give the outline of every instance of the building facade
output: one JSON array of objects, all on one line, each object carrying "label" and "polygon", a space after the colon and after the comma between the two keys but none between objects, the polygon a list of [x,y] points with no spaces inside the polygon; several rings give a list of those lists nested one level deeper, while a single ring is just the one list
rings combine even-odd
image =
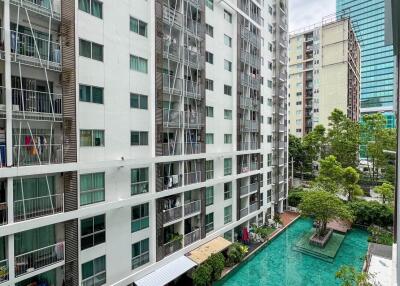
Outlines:
[{"label": "building facade", "polygon": [[394,75],[393,47],[389,45],[385,45],[384,36],[385,18],[385,0],[336,0],[337,14],[338,18],[345,17],[351,17],[355,31],[361,47],[361,114],[380,112],[384,114],[387,120],[387,127],[392,129],[395,125],[395,119],[393,111],[394,89],[393,91]]},{"label": "building facade", "polygon": [[156,270],[182,260],[188,252],[220,236],[230,241],[237,239],[242,228],[264,223],[285,209],[287,194],[287,121],[286,113],[287,3],[283,0],[240,0],[236,1],[168,0],[145,1],[139,0],[61,0],[5,0],[0,3],[1,30],[0,53],[1,84],[0,103],[0,284],[24,286],[35,282],[47,285],[129,285],[147,277]]},{"label": "building facade", "polygon": [[342,110],[351,120],[359,121],[360,79],[360,48],[349,19],[325,21],[318,25],[290,34],[289,55],[289,100],[290,104],[289,117],[290,121],[289,126],[290,134],[301,137],[309,133],[316,125],[321,124],[327,127],[329,122],[328,118],[335,108]]}]

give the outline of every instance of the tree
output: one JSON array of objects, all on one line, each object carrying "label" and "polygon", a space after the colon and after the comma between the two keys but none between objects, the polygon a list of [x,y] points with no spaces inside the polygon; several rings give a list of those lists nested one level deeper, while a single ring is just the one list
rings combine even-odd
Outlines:
[{"label": "tree", "polygon": [[196,286],[206,286],[210,285],[212,281],[211,278],[212,270],[210,266],[206,263],[203,263],[194,270],[192,275],[193,281]]},{"label": "tree", "polygon": [[369,274],[365,272],[360,272],[356,270],[353,266],[344,265],[339,268],[339,269],[336,273],[336,278],[341,280],[342,282],[341,286],[372,286],[377,284],[373,284],[369,281],[371,281],[373,277]]},{"label": "tree", "polygon": [[384,227],[393,226],[393,215],[394,211],[392,207],[386,204],[382,204],[376,201],[355,200],[355,201],[349,203],[348,205],[351,211],[355,218],[355,223],[361,225],[367,226],[372,225],[378,225]]},{"label": "tree", "polygon": [[324,159],[320,159],[320,167],[319,174],[316,179],[314,184],[324,190],[333,193],[337,193],[340,189],[341,184],[343,177],[343,169],[340,163],[336,160],[335,156],[330,155]]},{"label": "tree", "polygon": [[324,126],[322,125],[316,125],[313,130],[304,137],[303,142],[304,147],[306,151],[307,157],[306,155],[306,160],[309,160],[310,165],[312,165],[312,162],[318,160],[326,155],[325,146],[326,148],[326,130]]},{"label": "tree", "polygon": [[334,194],[324,191],[316,190],[308,192],[303,198],[299,206],[302,215],[314,217],[315,220],[318,224],[317,234],[321,237],[325,236],[327,232],[327,223],[335,219],[352,220],[352,216],[347,206]]},{"label": "tree", "polygon": [[358,122],[353,121],[346,116],[342,111],[338,109],[334,109],[329,118],[329,128],[327,136],[327,142],[329,146],[329,154],[334,155],[338,161],[342,164],[343,167],[347,167],[349,166],[356,167],[358,164],[358,155],[360,139],[360,127]]},{"label": "tree", "polygon": [[223,254],[221,253],[215,253],[217,254],[212,254],[207,260],[205,263],[206,263],[211,267],[212,271],[211,277],[212,275],[212,280],[214,281],[218,280],[221,276],[223,270],[225,266],[225,259]]},{"label": "tree", "polygon": [[378,186],[375,187],[374,190],[376,193],[380,194],[382,201],[383,204],[392,202],[394,197],[394,186],[391,184],[387,182],[383,182],[382,185]]},{"label": "tree", "polygon": [[360,177],[359,173],[353,168],[352,167],[348,167],[343,170],[342,179],[342,183],[344,195],[346,195],[348,200],[348,201],[352,201],[355,196],[362,195],[363,193],[362,189],[361,188],[358,184]]},{"label": "tree", "polygon": [[295,174],[297,170],[301,173],[301,177],[303,177],[303,174],[307,157],[306,150],[301,139],[293,135],[289,134],[289,160],[293,159],[293,166],[296,171],[294,171]]}]

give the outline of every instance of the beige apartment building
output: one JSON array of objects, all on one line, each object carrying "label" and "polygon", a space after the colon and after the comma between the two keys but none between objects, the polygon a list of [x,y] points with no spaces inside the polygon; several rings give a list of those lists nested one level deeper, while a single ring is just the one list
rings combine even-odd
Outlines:
[{"label": "beige apartment building", "polygon": [[336,107],[346,113],[348,117],[355,121],[359,120],[360,106],[360,47],[351,23],[349,18],[338,20],[326,20],[317,25],[294,32],[290,35],[289,56],[289,133],[301,137],[309,133],[318,123],[328,127],[328,117]]}]

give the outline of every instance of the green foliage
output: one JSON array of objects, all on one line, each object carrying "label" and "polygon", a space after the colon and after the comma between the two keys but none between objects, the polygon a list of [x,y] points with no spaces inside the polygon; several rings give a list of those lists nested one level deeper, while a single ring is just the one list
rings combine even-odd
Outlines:
[{"label": "green foliage", "polygon": [[209,264],[205,263],[203,263],[194,270],[192,276],[194,284],[194,285],[199,286],[205,286],[210,285],[212,281],[211,277],[212,273],[212,270]]},{"label": "green foliage", "polygon": [[382,201],[383,204],[392,202],[394,198],[394,186],[391,184],[387,182],[383,182],[382,185],[378,186],[375,187],[374,190],[376,193],[380,194]]},{"label": "green foliage", "polygon": [[289,206],[296,207],[301,203],[303,197],[306,192],[307,191],[291,191],[290,193],[289,191],[288,200]]},{"label": "green foliage", "polygon": [[394,237],[393,239],[393,234],[392,232],[381,227],[375,226],[371,226],[367,228],[371,236],[368,237],[368,241],[371,242],[380,244],[389,245],[389,246],[393,245]]},{"label": "green foliage", "polygon": [[355,218],[355,223],[368,226],[375,224],[383,227],[392,226],[393,224],[393,210],[390,206],[386,205],[380,203],[375,201],[370,201],[359,200],[349,203],[349,207]]},{"label": "green foliage", "polygon": [[260,227],[255,227],[254,233],[260,236],[264,241],[268,239],[269,235],[276,229],[272,227],[262,226]]},{"label": "green foliage", "polygon": [[352,266],[342,265],[336,273],[336,278],[340,280],[341,280],[341,286],[370,286],[374,285],[368,281],[372,278],[368,273],[364,272],[360,272],[355,269],[354,266]]},{"label": "green foliage", "polygon": [[275,214],[273,218],[273,221],[277,224],[278,224],[282,225],[282,221],[279,215],[280,214]]},{"label": "green foliage", "polygon": [[359,173],[352,167],[348,167],[343,170],[342,185],[343,189],[343,193],[347,196],[349,202],[350,200],[351,202],[354,197],[354,196],[358,196],[363,195],[363,192],[361,188],[358,184],[360,177]]},{"label": "green foliage", "polygon": [[328,222],[332,220],[337,219],[352,220],[352,216],[347,206],[334,194],[324,191],[315,190],[309,192],[304,196],[302,201],[299,207],[301,211],[302,215],[311,216],[315,218],[319,225],[319,229],[317,231],[320,237],[326,235],[326,227]]},{"label": "green foliage", "polygon": [[238,263],[242,261],[248,251],[248,247],[240,243],[236,242],[229,246],[227,253],[227,265],[231,266]]},{"label": "green foliage", "polygon": [[294,171],[298,172],[303,172],[305,167],[304,163],[306,160],[308,155],[307,154],[301,139],[295,136],[290,134],[289,137],[289,149],[288,147],[289,154],[289,158],[293,158]]},{"label": "green foliage", "polygon": [[205,263],[207,263],[210,267],[212,270],[212,275],[211,273],[212,279],[214,281],[218,280],[221,276],[221,274],[225,266],[225,259],[223,254],[221,253],[215,253],[217,254],[212,254],[207,260]]}]

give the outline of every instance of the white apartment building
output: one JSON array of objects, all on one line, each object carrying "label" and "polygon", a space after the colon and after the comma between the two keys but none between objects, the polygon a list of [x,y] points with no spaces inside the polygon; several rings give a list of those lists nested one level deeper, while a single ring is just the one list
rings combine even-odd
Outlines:
[{"label": "white apartment building", "polygon": [[286,113],[287,23],[287,0],[154,0],[2,0],[0,4],[0,164],[0,285],[161,285],[173,280],[195,266],[185,254],[221,236],[230,241],[237,240],[241,229],[255,223],[260,225],[285,209],[287,194],[287,117]]}]

